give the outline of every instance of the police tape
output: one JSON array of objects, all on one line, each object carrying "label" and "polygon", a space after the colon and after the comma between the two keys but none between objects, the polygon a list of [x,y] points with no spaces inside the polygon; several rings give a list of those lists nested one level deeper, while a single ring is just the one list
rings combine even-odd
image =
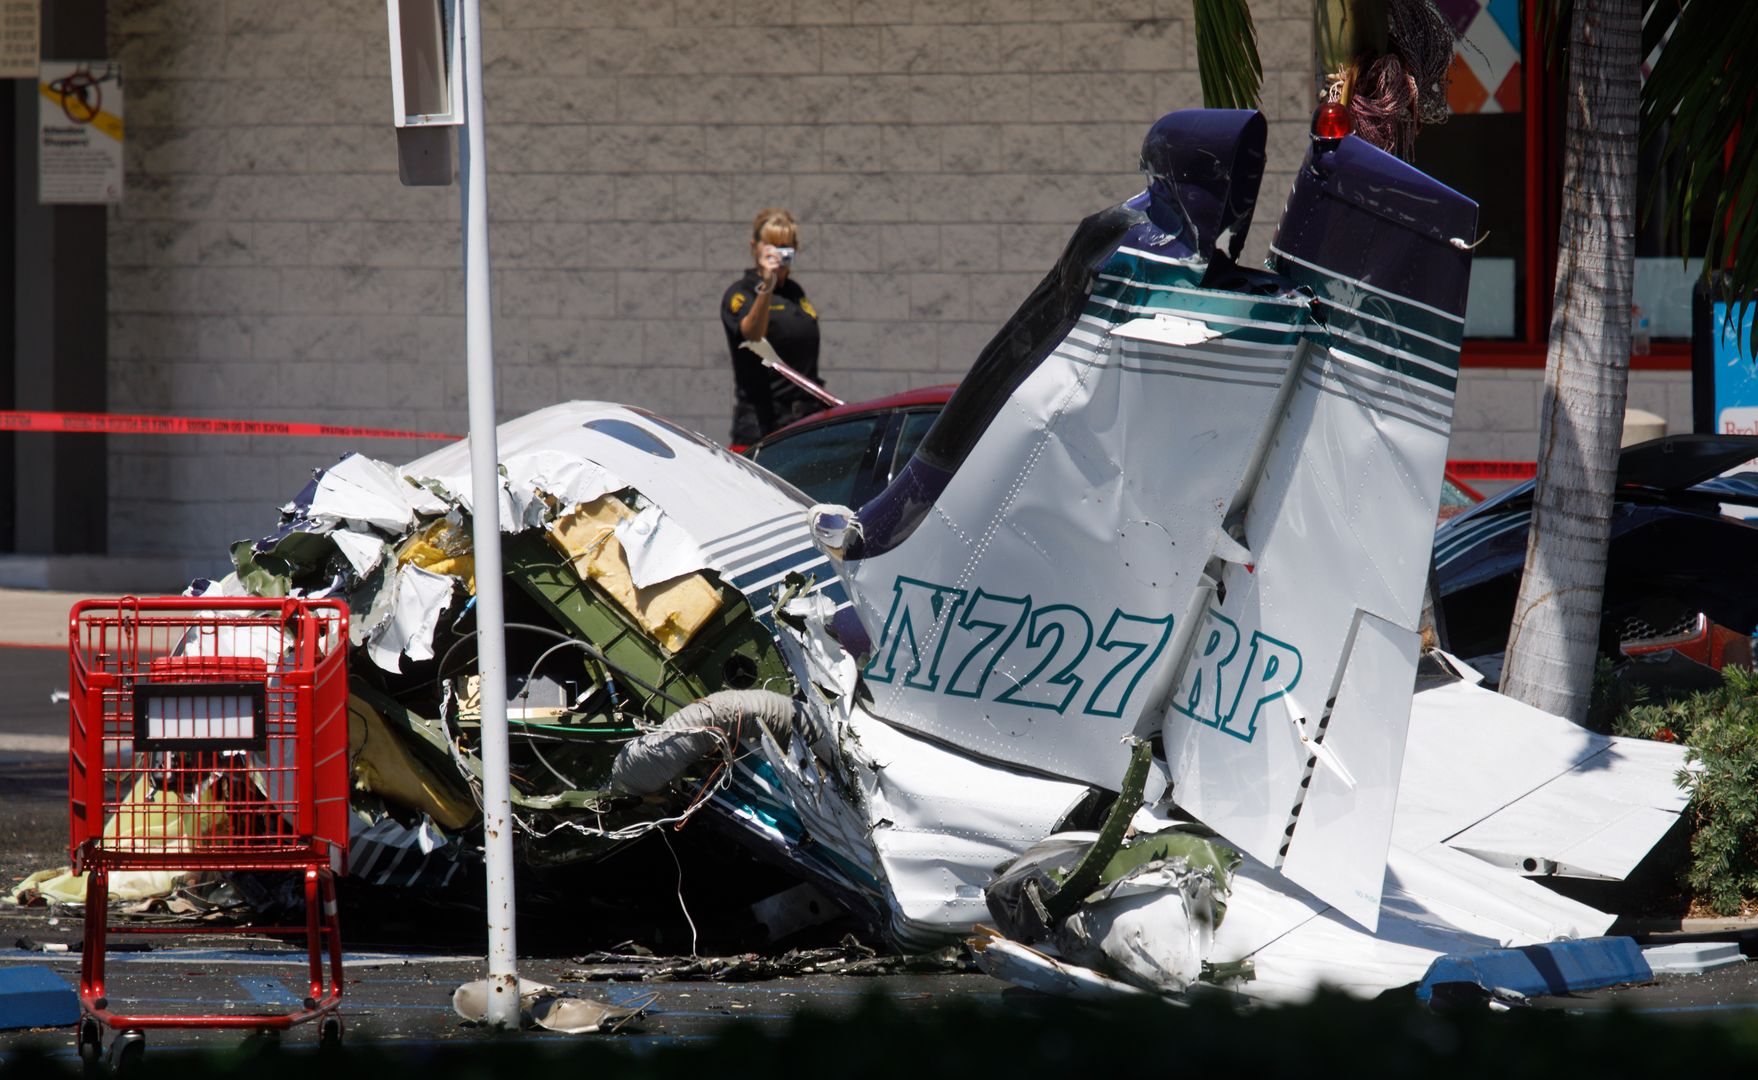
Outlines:
[{"label": "police tape", "polygon": [[0,410],[0,432],[63,433],[147,435],[220,435],[435,440],[455,440],[460,437],[452,434],[356,426],[289,422],[141,415]]},{"label": "police tape", "polygon": [[1468,481],[1519,481],[1533,478],[1536,473],[1536,462],[1483,460],[1448,460],[1447,471],[1456,477]]}]

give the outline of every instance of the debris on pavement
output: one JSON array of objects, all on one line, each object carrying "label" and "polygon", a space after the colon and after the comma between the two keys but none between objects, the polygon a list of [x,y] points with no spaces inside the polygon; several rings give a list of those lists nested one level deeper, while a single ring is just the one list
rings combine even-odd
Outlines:
[{"label": "debris on pavement", "polygon": [[[551,985],[524,979],[519,979],[521,1025],[570,1034],[615,1033],[642,1018],[653,999],[632,1006],[619,1006],[575,996]],[[463,983],[453,994],[453,1009],[467,1023],[480,1024],[486,1021],[488,998],[488,979]]]},{"label": "debris on pavement", "polygon": [[1700,974],[1723,967],[1744,963],[1745,959],[1738,942],[1688,942],[1646,947],[1641,952],[1654,973]]},{"label": "debris on pavement", "polygon": [[848,936],[838,946],[809,949],[790,949],[778,955],[754,953],[719,957],[664,957],[631,953],[595,953],[576,958],[579,965],[563,974],[564,981],[605,982],[636,981],[695,981],[734,982],[761,981],[818,974],[857,976],[873,976],[912,972],[952,972],[970,970],[971,965],[963,949],[952,945],[930,953],[907,955],[881,953]]}]

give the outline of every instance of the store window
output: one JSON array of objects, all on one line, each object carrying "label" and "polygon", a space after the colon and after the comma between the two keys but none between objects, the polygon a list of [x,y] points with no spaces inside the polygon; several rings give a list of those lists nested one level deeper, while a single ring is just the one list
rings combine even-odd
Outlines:
[{"label": "store window", "polygon": [[1437,5],[1460,34],[1449,73],[1448,103],[1452,116],[1445,124],[1427,127],[1417,142],[1415,165],[1479,202],[1479,245],[1474,253],[1465,334],[1472,338],[1515,339],[1521,336],[1529,265],[1524,253],[1528,229],[1525,181],[1527,169],[1524,71],[1521,63],[1522,27],[1518,0],[1443,0]]},{"label": "store window", "polygon": [[[1416,143],[1414,164],[1480,203],[1479,244],[1474,255],[1462,361],[1466,366],[1542,367],[1549,325],[1564,133],[1559,76],[1536,53],[1533,13],[1517,0],[1436,0],[1436,6],[1459,34],[1449,74],[1447,123],[1425,126]],[[1709,205],[1696,214],[1690,236],[1666,226],[1659,202],[1639,220],[1631,327],[1641,327],[1631,364],[1637,368],[1688,368],[1692,291],[1700,272]],[[1316,38],[1320,72],[1337,71],[1345,60],[1344,43],[1350,39],[1349,12],[1361,0],[1321,0]],[[1639,206],[1648,206],[1649,190],[1668,181],[1658,145],[1649,145],[1638,159]]]}]

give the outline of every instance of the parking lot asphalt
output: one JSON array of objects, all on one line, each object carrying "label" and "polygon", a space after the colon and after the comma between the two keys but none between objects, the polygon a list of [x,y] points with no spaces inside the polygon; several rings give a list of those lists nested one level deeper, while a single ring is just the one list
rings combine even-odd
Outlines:
[{"label": "parking lot asphalt", "polygon": [[[53,697],[66,686],[66,655],[56,644],[55,626],[65,626],[66,598],[34,596],[29,605],[16,605],[0,590],[0,655],[0,873],[8,887],[30,872],[66,864],[66,706]],[[566,949],[566,935],[550,934],[539,954],[521,956],[522,977],[561,984],[580,996],[625,1006],[650,999],[645,1017],[615,1037],[636,1046],[702,1039],[726,1023],[778,1025],[805,1009],[834,1014],[851,1008],[867,994],[880,994],[912,1010],[973,1001],[1014,1008],[1028,993],[975,973],[895,974],[866,977],[818,974],[760,982],[568,983],[565,977],[577,966]],[[484,1029],[465,1025],[451,1010],[451,994],[459,984],[485,975],[485,960],[465,945],[471,935],[452,927],[445,946],[433,947],[421,915],[413,915],[404,931],[350,947],[344,1008],[349,1041],[368,1039],[411,1046],[487,1037]],[[284,943],[212,936],[156,938],[111,953],[112,996],[174,1011],[283,1011],[303,993],[303,954]],[[1538,1008],[1585,1012],[1618,1008],[1689,1021],[1747,1020],[1758,1016],[1758,964],[1745,964],[1702,975],[1665,975],[1646,985],[1534,1000]],[[78,979],[81,920],[77,911],[0,906],[0,970],[21,965],[44,966],[74,984]],[[48,1044],[57,1054],[74,1055],[74,1031],[67,1029],[0,1033],[0,1056],[27,1041]],[[223,1046],[241,1039],[239,1032],[152,1031],[150,1046]],[[317,1031],[307,1028],[285,1035],[289,1050],[316,1043]],[[1758,949],[1758,938],[1748,934],[1743,943],[1749,955]],[[582,1038],[532,1032],[532,1039]]]}]

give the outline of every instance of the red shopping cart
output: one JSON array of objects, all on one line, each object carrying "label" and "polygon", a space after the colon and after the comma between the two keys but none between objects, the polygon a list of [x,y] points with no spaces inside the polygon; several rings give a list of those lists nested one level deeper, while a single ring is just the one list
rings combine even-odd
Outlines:
[{"label": "red shopping cart", "polygon": [[[334,879],[345,867],[348,837],[347,680],[348,611],[337,600],[130,598],[81,601],[70,613],[70,847],[75,870],[88,873],[81,975],[80,1054],[93,1061],[100,1051],[104,1025],[120,1032],[111,1049],[113,1061],[140,1052],[147,1028],[179,1027],[277,1030],[321,1017],[320,1043],[340,1042],[343,973]],[[304,926],[239,926],[217,932],[306,936],[310,991],[295,1011],[174,1015],[118,1009],[108,998],[104,973],[108,934],[187,933],[182,927],[109,926],[107,899],[112,871],[285,871],[303,874],[306,917]]]}]

